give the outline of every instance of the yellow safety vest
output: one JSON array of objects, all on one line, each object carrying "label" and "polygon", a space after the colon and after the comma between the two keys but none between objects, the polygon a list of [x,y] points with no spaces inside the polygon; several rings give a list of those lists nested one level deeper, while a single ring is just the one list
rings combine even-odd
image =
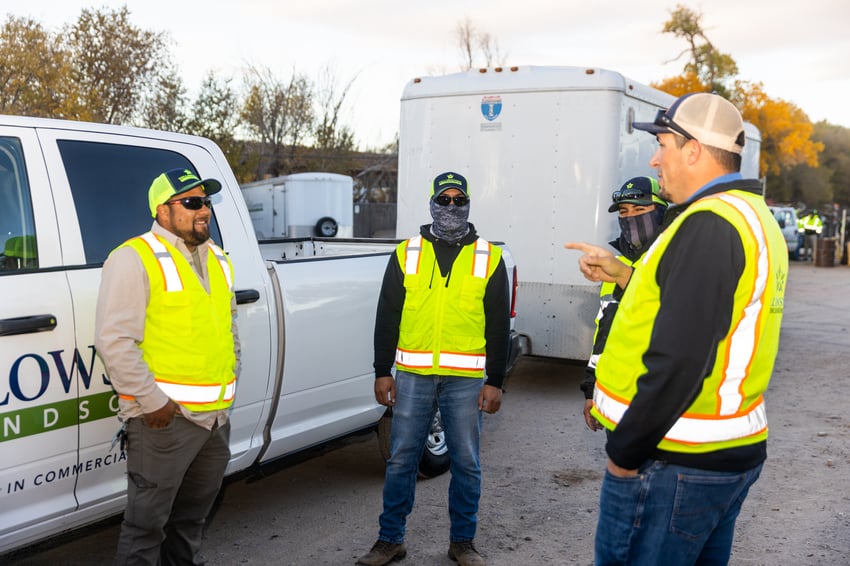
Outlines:
[{"label": "yellow safety vest", "polygon": [[209,275],[210,293],[206,292],[192,267],[182,254],[166,241],[149,232],[121,244],[133,248],[139,255],[149,278],[150,294],[146,311],[144,340],[140,344],[144,359],[153,374],[158,386],[168,397],[192,411],[209,411],[227,408],[232,404],[236,388],[234,343],[232,329],[233,269],[229,259],[220,248],[210,242],[207,266]]},{"label": "yellow safety vest", "polygon": [[[600,289],[600,307],[595,319],[595,326],[593,338],[594,350],[599,330],[599,324],[603,316],[605,310],[614,300],[614,293],[618,284],[612,282],[602,282]],[[588,367],[595,368],[601,353],[594,353],[592,350],[588,363]],[[631,267],[635,263],[624,256],[615,256],[623,263]]]},{"label": "yellow safety vest", "polygon": [[682,213],[658,238],[640,261],[623,296],[606,345],[605,354],[599,358],[593,413],[606,428],[613,430],[627,409],[637,390],[638,378],[647,371],[642,358],[648,348],[655,318],[660,306],[660,291],[656,279],[657,269],[667,247],[684,220],[696,212],[710,211],[724,218],[734,226],[741,236],[745,255],[745,266],[734,295],[732,320],[726,336],[717,346],[715,358],[698,396],[666,434],[657,448],[671,452],[700,453],[757,443],[767,438],[767,421],[763,396],[771,375],[778,346],[788,262],[784,239],[778,225],[761,197],[741,191],[734,190],[698,200]]},{"label": "yellow safety vest", "polygon": [[448,277],[443,277],[437,264],[433,244],[419,235],[400,244],[395,251],[404,273],[405,300],[402,312],[396,356],[396,367],[415,374],[453,375],[480,378],[484,376],[485,364],[485,316],[483,302],[487,284],[499,264],[502,249],[480,238],[460,250]]},{"label": "yellow safety vest", "polygon": [[804,230],[811,231],[815,232],[817,234],[821,234],[823,227],[823,221],[819,215],[810,214],[802,218],[803,226]]}]

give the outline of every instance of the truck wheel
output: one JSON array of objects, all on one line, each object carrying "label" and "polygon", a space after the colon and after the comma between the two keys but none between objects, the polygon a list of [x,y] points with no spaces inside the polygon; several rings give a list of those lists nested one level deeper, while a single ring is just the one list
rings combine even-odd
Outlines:
[{"label": "truck wheel", "polygon": [[[441,422],[439,410],[435,417],[426,442],[425,450],[419,464],[419,477],[428,479],[438,476],[449,470],[450,461]],[[385,461],[389,459],[390,453],[390,441],[392,421],[392,410],[388,409],[378,423],[377,431],[379,450]]]},{"label": "truck wheel", "polygon": [[338,231],[338,224],[332,217],[322,217],[317,223],[315,227],[316,235],[320,237],[335,237]]},{"label": "truck wheel", "polygon": [[419,464],[419,476],[426,479],[436,477],[448,471],[450,467],[450,458],[449,456],[439,410],[438,410],[435,415],[427,440],[425,450]]}]

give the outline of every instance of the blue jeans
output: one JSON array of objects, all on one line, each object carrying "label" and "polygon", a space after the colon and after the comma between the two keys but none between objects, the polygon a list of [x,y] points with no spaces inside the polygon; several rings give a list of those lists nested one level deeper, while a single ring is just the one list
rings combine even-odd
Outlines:
[{"label": "blue jeans", "polygon": [[595,562],[596,566],[619,565],[725,565],[729,561],[736,519],[750,487],[758,478],[762,465],[741,473],[707,471],[649,460],[639,470],[638,476],[631,478],[619,478],[606,471],[600,497],[600,508],[595,543]]},{"label": "blue jeans", "polygon": [[449,489],[450,541],[457,542],[473,540],[476,533],[478,507],[481,489],[481,474],[479,452],[482,417],[478,407],[478,399],[484,380],[476,378],[430,375],[417,375],[398,370],[395,377],[396,395],[390,441],[391,454],[387,463],[383,496],[383,511],[379,519],[379,539],[396,544],[404,541],[406,518],[413,508],[418,468],[436,410],[439,406],[450,462],[451,479]]}]

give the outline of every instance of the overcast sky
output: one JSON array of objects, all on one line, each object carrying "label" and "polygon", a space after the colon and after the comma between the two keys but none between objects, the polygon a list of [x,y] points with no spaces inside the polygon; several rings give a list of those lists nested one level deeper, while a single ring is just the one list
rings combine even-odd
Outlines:
[{"label": "overcast sky", "polygon": [[[7,15],[29,16],[53,30],[77,19],[82,9],[128,6],[132,23],[145,29],[167,32],[173,41],[172,52],[190,90],[211,70],[221,77],[239,77],[246,66],[267,67],[285,80],[294,69],[315,79],[325,67],[333,69],[340,87],[354,78],[348,106],[348,121],[362,145],[374,147],[390,142],[398,129],[400,96],[406,83],[416,76],[457,72],[461,60],[454,29],[467,16],[477,28],[494,36],[507,65],[569,65],[607,68],[644,84],[681,73],[684,59],[669,63],[688,45],[660,30],[677,3],[673,0],[593,0],[584,2],[543,0],[296,0],[98,0],[3,0],[0,5]],[[704,30],[717,49],[732,56],[738,64],[740,79],[763,83],[766,94],[798,105],[810,118],[850,127],[850,0],[807,0],[801,3],[758,0],[681,1],[683,5],[702,13]]]}]

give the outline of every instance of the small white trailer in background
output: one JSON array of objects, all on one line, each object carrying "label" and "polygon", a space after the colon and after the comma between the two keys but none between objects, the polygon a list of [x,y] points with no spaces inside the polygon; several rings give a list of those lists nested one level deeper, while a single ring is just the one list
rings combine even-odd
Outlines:
[{"label": "small white trailer in background", "polygon": [[[577,268],[578,254],[562,248],[566,241],[587,241],[605,246],[618,232],[616,216],[607,212],[612,192],[630,177],[656,174],[648,163],[657,146],[654,136],[632,129],[632,121],[653,122],[658,109],[670,106],[673,96],[633,81],[616,72],[595,68],[563,67],[482,68],[452,75],[416,78],[407,84],[402,95],[399,147],[397,238],[416,233],[419,225],[429,222],[427,203],[431,180],[442,171],[455,171],[468,178],[471,204],[470,220],[484,239],[504,241],[511,247],[518,274],[516,330],[529,338],[531,355],[586,360],[591,350],[595,315],[599,306],[598,285],[586,281]],[[745,177],[758,178],[760,134],[748,124],[743,171]]]},{"label": "small white trailer in background", "polygon": [[335,173],[309,172],[294,174],[243,184],[241,188],[258,239],[268,239],[319,236],[353,238],[353,178]]}]

